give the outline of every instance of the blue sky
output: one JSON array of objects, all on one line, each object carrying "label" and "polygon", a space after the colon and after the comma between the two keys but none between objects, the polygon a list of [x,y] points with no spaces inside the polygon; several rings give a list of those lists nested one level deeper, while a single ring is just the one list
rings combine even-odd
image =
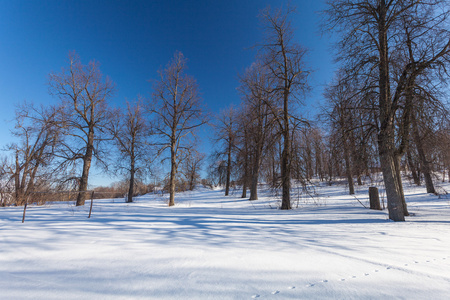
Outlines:
[{"label": "blue sky", "polygon": [[[239,104],[240,100],[236,90],[238,84],[237,75],[253,62],[255,53],[254,45],[261,41],[262,35],[261,26],[257,17],[260,10],[269,5],[276,7],[286,5],[287,1],[273,0],[210,0],[106,1],[44,1],[0,0],[0,102],[2,106],[0,113],[0,147],[12,141],[9,131],[13,124],[14,104],[25,100],[36,103],[55,103],[55,99],[48,94],[47,77],[50,72],[57,71],[66,66],[69,51],[76,50],[84,64],[94,59],[100,62],[103,74],[107,75],[116,83],[117,92],[112,102],[114,106],[120,106],[139,95],[150,96],[152,86],[148,81],[157,77],[157,70],[171,59],[177,49],[189,59],[188,73],[196,78],[204,101],[211,112],[217,113],[231,103]],[[331,80],[333,73],[331,46],[328,37],[321,37],[318,29],[319,19],[317,12],[325,8],[324,0],[314,1],[298,0],[289,2],[298,8],[293,20],[297,42],[309,49],[307,64],[314,72],[310,82],[313,90],[307,97],[305,111],[311,116],[321,97],[323,84]]]}]

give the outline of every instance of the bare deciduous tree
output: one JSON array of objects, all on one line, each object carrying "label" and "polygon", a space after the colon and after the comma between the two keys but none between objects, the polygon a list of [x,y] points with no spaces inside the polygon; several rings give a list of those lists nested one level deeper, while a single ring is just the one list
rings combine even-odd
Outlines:
[{"label": "bare deciduous tree", "polygon": [[[435,0],[418,1],[400,0],[341,0],[337,1],[328,1],[326,28],[339,31],[343,35],[338,44],[340,52],[339,59],[358,76],[364,76],[369,86],[377,90],[377,129],[379,157],[385,185],[390,219],[403,222],[406,210],[400,174],[400,159],[406,150],[411,110],[411,104],[405,96],[412,87],[417,77],[427,69],[443,67],[444,62],[449,60],[450,42],[448,30],[444,28],[449,12],[448,7],[441,6],[447,1]],[[406,60],[397,59],[402,56],[410,57]]]},{"label": "bare deciduous tree", "polygon": [[268,69],[264,67],[261,63],[254,63],[240,78],[241,85],[239,89],[242,95],[245,116],[241,125],[244,126],[249,133],[247,139],[252,155],[250,190],[250,196],[249,200],[258,200],[257,190],[260,172],[264,153],[268,145],[272,144],[272,139],[275,116],[271,107],[275,107],[273,99],[274,95],[272,92],[274,85],[274,80]]},{"label": "bare deciduous tree", "polygon": [[277,107],[272,107],[276,121],[283,140],[283,147],[281,161],[281,172],[282,200],[281,209],[291,209],[290,197],[291,179],[291,122],[295,119],[292,108],[293,104],[298,100],[299,92],[306,90],[306,82],[308,71],[306,70],[304,61],[306,52],[304,48],[294,42],[294,36],[292,26],[289,19],[293,11],[289,6],[285,12],[281,9],[273,11],[266,9],[262,11],[261,17],[266,27],[266,39],[262,47],[263,53],[263,60],[276,84],[274,87],[273,92],[277,94],[280,100]]},{"label": "bare deciduous tree", "polygon": [[60,132],[57,125],[56,116],[58,111],[55,107],[43,108],[45,107],[36,108],[30,104],[24,103],[23,105],[19,105],[16,110],[16,122],[14,130],[12,131],[13,135],[19,139],[18,143],[14,143],[7,148],[13,152],[15,159],[15,167],[9,171],[14,181],[16,205],[23,205],[30,193],[39,187],[40,179],[52,173],[49,166],[54,158],[54,152],[60,138]]},{"label": "bare deciduous tree", "polygon": [[84,205],[88,182],[89,173],[93,157],[99,157],[99,144],[105,131],[105,127],[108,123],[109,113],[107,105],[108,101],[112,96],[114,91],[114,84],[107,76],[105,79],[99,69],[99,64],[93,60],[87,65],[83,65],[80,60],[79,56],[74,52],[69,54],[69,66],[58,73],[51,73],[49,76],[50,93],[60,99],[63,110],[60,120],[62,127],[62,132],[66,137],[64,143],[61,143],[60,148],[57,154],[62,161],[62,165],[72,165],[80,161],[82,162],[81,176],[77,178],[79,189],[76,205]]},{"label": "bare deciduous tree", "polygon": [[169,194],[170,192],[169,207],[174,205],[176,177],[180,160],[189,148],[189,143],[185,142],[189,140],[189,136],[193,137],[195,130],[206,123],[208,119],[203,107],[198,91],[198,86],[194,78],[185,73],[187,66],[187,60],[181,52],[176,52],[173,58],[165,68],[159,71],[159,80],[154,83],[153,103],[148,105],[148,110],[156,116],[154,129],[156,134],[160,136],[160,142],[156,143],[159,147],[159,155],[168,150],[170,153],[170,157]]},{"label": "bare deciduous tree", "polygon": [[127,108],[125,112],[115,111],[110,130],[114,136],[114,142],[120,154],[119,158],[115,164],[119,170],[124,170],[127,174],[129,184],[127,202],[132,202],[135,193],[136,175],[142,175],[144,170],[149,164],[149,147],[148,138],[151,133],[149,126],[143,115],[144,111],[143,104],[139,101],[131,104],[127,101]]},{"label": "bare deciduous tree", "polygon": [[195,187],[200,178],[200,170],[206,154],[200,153],[195,149],[191,149],[188,153],[187,157],[182,161],[182,173],[187,181],[187,186],[188,190],[192,191]]},{"label": "bare deciduous tree", "polygon": [[237,114],[236,109],[232,106],[227,109],[223,110],[217,118],[217,123],[214,127],[216,133],[215,142],[218,143],[222,143],[221,148],[217,153],[218,157],[226,156],[227,166],[226,173],[225,196],[229,195],[231,179],[232,167],[233,162],[232,157],[236,149],[237,135]]}]

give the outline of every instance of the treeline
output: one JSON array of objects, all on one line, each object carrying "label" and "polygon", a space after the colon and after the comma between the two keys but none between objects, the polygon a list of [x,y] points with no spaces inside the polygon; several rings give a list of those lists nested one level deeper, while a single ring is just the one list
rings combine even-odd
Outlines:
[{"label": "treeline", "polygon": [[409,214],[403,191],[401,171],[406,171],[418,186],[423,178],[428,193],[436,193],[434,182],[438,171],[443,181],[449,168],[449,155],[450,127],[447,108],[448,66],[450,59],[449,2],[440,0],[418,1],[361,0],[357,1],[329,1],[327,10],[323,12],[323,30],[338,38],[335,46],[340,67],[324,94],[326,101],[319,119],[320,125],[314,125],[286,109],[298,97],[289,89],[294,87],[303,90],[307,87],[304,81],[307,73],[303,66],[303,51],[297,46],[290,44],[292,31],[288,21],[289,11],[266,17],[268,33],[266,42],[257,61],[241,76],[240,90],[243,100],[240,108],[231,108],[223,112],[216,130],[221,144],[210,168],[211,177],[225,184],[227,193],[231,177],[244,188],[242,196],[246,198],[246,186],[250,186],[250,199],[257,199],[257,185],[260,180],[283,187],[283,208],[287,208],[284,201],[288,190],[284,178],[294,179],[305,185],[314,176],[331,182],[333,177],[342,175],[347,178],[350,195],[354,193],[354,179],[359,184],[374,172],[382,172],[384,180],[390,219],[401,222]]},{"label": "treeline", "polygon": [[292,7],[262,10],[260,17],[264,30],[264,39],[258,44],[255,62],[239,75],[241,104],[224,109],[217,117],[209,115],[202,104],[195,79],[186,74],[186,60],[180,52],[160,71],[158,80],[153,82],[153,93],[149,99],[140,97],[122,110],[111,108],[108,103],[114,93],[115,85],[100,73],[96,61],[83,66],[75,53],[70,54],[68,67],[49,76],[50,93],[61,102],[56,106],[36,108],[28,104],[18,106],[14,134],[19,142],[9,146],[13,159],[5,159],[2,170],[2,190],[13,190],[16,203],[21,204],[30,193],[39,189],[75,189],[79,191],[77,205],[83,205],[91,163],[94,159],[107,170],[122,174],[128,184],[128,201],[132,201],[137,181],[154,171],[161,161],[168,165],[170,171],[161,180],[161,188],[170,194],[169,205],[173,205],[176,191],[194,188],[200,179],[200,170],[207,157],[198,151],[195,130],[209,122],[214,130],[215,152],[208,156],[207,177],[200,181],[205,185],[225,185],[225,196],[233,185],[242,188],[242,197],[258,200],[258,183],[264,182],[281,191],[281,209],[291,209],[291,184],[307,186],[313,177],[327,182],[346,176],[350,195],[354,193],[354,181],[360,184],[377,171],[383,174],[390,220],[403,221],[408,212],[404,195],[401,172],[405,171],[414,183],[421,184],[423,178],[428,192],[433,193],[438,171],[443,181],[450,168],[448,149],[450,138],[447,105],[448,64],[450,60],[449,3],[443,0],[413,1],[358,0],[350,1],[328,1],[328,8],[323,13],[322,31],[335,35],[338,67],[334,80],[325,88],[323,108],[317,120],[306,120],[300,111],[310,88],[308,82],[311,71],[307,64],[307,50],[295,42],[295,33],[290,21],[295,16]]},{"label": "treeline", "polygon": [[38,107],[28,103],[21,104],[16,108],[15,126],[12,132],[17,142],[10,144],[6,149],[11,153],[11,157],[3,159],[1,173],[2,204],[14,203],[21,206],[30,196],[36,197],[36,193],[78,190],[76,205],[83,205],[87,196],[88,182],[92,162],[95,161],[105,172],[124,176],[128,184],[127,201],[131,202],[134,195],[141,192],[140,182],[146,175],[155,170],[156,160],[169,160],[171,169],[170,175],[165,178],[167,189],[170,193],[172,206],[176,182],[186,181],[189,188],[193,188],[194,182],[199,176],[199,164],[203,157],[196,149],[193,136],[196,128],[206,123],[208,116],[204,111],[195,80],[185,73],[186,61],[182,53],[177,52],[165,68],[159,71],[159,79],[153,83],[153,93],[150,99],[139,98],[122,109],[112,108],[109,103],[114,94],[115,85],[108,77],[104,77],[100,71],[98,62],[93,62],[83,65],[75,52],[69,54],[69,65],[60,72],[50,74],[48,82],[50,94],[58,100],[58,104]]}]

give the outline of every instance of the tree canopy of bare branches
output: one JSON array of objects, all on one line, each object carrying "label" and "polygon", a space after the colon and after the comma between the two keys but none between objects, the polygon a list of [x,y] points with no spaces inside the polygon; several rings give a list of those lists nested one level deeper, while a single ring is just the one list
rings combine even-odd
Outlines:
[{"label": "tree canopy of bare branches", "polygon": [[326,12],[325,29],[339,32],[341,36],[337,46],[339,51],[338,58],[349,71],[349,76],[365,81],[365,88],[361,91],[374,90],[376,94],[378,150],[388,200],[389,218],[395,221],[404,221],[404,216],[408,214],[404,197],[400,173],[399,160],[406,150],[411,120],[413,98],[411,94],[417,78],[427,70],[434,69],[446,74],[446,65],[449,61],[450,49],[450,37],[447,25],[449,13],[448,1],[436,0],[417,1],[411,0],[339,0],[337,1],[328,1],[328,8]]},{"label": "tree canopy of bare branches", "polygon": [[292,26],[289,19],[294,11],[290,6],[285,10],[281,9],[275,10],[266,9],[261,12],[261,18],[265,27],[266,38],[262,47],[262,60],[267,68],[275,83],[271,92],[275,94],[276,101],[276,105],[271,105],[271,109],[275,117],[275,122],[283,139],[283,147],[281,161],[282,209],[291,209],[290,197],[291,179],[291,123],[300,120],[294,116],[293,109],[294,104],[299,101],[302,92],[307,91],[307,78],[309,73],[305,66],[305,61],[306,49],[294,42],[294,35]]},{"label": "tree canopy of bare branches", "polygon": [[58,73],[51,73],[49,76],[49,85],[50,93],[61,101],[62,114],[60,116],[60,122],[62,133],[65,137],[64,143],[62,142],[56,155],[61,159],[61,165],[67,166],[77,164],[80,160],[82,163],[81,176],[76,178],[79,188],[79,193],[77,199],[77,206],[84,205],[85,199],[85,195],[88,185],[89,172],[92,160],[94,156],[100,159],[100,142],[105,138],[106,128],[110,116],[108,108],[108,102],[113,95],[115,87],[114,84],[107,76],[105,79],[100,71],[98,62],[92,61],[87,65],[82,64],[78,55],[74,52],[69,54],[69,66],[63,69]]},{"label": "tree canopy of bare branches", "polygon": [[187,60],[181,52],[176,52],[173,58],[164,69],[159,71],[159,79],[154,83],[153,102],[148,103],[148,111],[155,116],[155,122],[154,129],[155,133],[160,139],[156,144],[159,148],[158,152],[161,156],[164,152],[169,151],[170,166],[169,183],[169,194],[170,192],[169,207],[174,205],[176,177],[180,160],[188,155],[192,148],[192,144],[189,143],[190,139],[194,137],[195,130],[208,122],[208,115],[206,114],[199,95],[198,86],[195,80],[192,76],[185,74],[187,67]]}]

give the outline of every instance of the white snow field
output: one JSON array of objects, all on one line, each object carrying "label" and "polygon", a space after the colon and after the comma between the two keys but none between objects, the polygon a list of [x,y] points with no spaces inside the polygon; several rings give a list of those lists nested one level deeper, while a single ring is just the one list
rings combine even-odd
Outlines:
[{"label": "white snow field", "polygon": [[[404,222],[395,223],[387,220],[387,211],[372,211],[363,207],[354,197],[346,195],[343,185],[317,188],[319,195],[316,199],[299,199],[299,207],[290,211],[276,210],[277,201],[267,193],[262,195],[261,200],[251,202],[239,198],[239,190],[233,196],[223,197],[223,191],[202,189],[176,195],[176,207],[168,208],[162,196],[141,196],[135,203],[127,204],[120,200],[94,200],[92,219],[88,219],[89,200],[81,209],[67,203],[28,207],[25,224],[21,222],[23,208],[9,207],[0,209],[0,299],[286,299],[450,299],[450,198],[426,194],[423,187],[406,187],[410,213],[415,213]],[[358,188],[356,197],[367,206],[367,186]]]}]

